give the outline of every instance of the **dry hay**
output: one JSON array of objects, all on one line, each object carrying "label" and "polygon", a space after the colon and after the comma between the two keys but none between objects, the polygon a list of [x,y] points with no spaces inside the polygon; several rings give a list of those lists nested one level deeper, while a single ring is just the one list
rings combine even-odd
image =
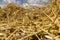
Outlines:
[{"label": "dry hay", "polygon": [[52,2],[45,7],[39,8],[37,8],[25,9],[14,4],[10,4],[3,8],[0,8],[0,40],[60,40],[60,0],[53,0]]}]

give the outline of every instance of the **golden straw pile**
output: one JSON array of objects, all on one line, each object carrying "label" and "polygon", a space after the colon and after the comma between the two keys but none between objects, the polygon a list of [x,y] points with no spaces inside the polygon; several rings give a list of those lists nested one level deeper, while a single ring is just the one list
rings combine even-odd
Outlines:
[{"label": "golden straw pile", "polygon": [[36,8],[26,9],[23,8],[14,4],[10,4],[6,6],[3,7],[5,8],[0,8],[0,40],[60,40],[60,0],[52,0],[52,2],[50,3],[45,7]]}]

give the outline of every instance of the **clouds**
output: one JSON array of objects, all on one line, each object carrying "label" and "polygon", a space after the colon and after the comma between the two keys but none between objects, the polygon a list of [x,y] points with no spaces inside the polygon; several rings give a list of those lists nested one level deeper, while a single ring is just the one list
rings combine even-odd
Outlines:
[{"label": "clouds", "polygon": [[50,1],[51,0],[0,0],[0,4],[5,3],[13,3],[20,4],[20,5],[26,2],[31,3],[29,4],[33,3],[37,3],[42,2],[46,3]]},{"label": "clouds", "polygon": [[[25,4],[25,6],[23,5],[25,8],[36,8],[36,7],[43,7],[46,6],[51,0],[27,0],[28,3],[28,5]],[[26,6],[26,7],[25,6]]]},{"label": "clouds", "polygon": [[41,2],[42,3],[47,3],[51,1],[49,0],[26,0],[30,3],[37,3]]},{"label": "clouds", "polygon": [[0,6],[6,5],[10,3],[14,3],[21,6],[22,4],[22,6],[26,5],[26,2],[30,3],[27,5],[31,7],[37,6],[41,6],[46,4],[44,3],[49,3],[51,1],[49,0],[0,0]]},{"label": "clouds", "polygon": [[26,0],[30,3],[35,3],[41,1],[39,0]]}]

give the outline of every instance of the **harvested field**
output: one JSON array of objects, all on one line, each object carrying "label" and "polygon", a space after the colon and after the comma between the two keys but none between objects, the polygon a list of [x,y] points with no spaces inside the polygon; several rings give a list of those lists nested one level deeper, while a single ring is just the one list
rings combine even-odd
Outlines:
[{"label": "harvested field", "polygon": [[18,6],[14,4],[9,4],[6,6],[2,8],[0,8],[0,40],[60,40],[60,0],[54,0],[46,6],[44,7],[36,8],[26,9],[22,7]]}]

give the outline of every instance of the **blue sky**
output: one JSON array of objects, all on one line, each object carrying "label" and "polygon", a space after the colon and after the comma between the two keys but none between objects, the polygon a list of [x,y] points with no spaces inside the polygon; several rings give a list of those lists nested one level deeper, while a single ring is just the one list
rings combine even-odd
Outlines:
[{"label": "blue sky", "polygon": [[[15,1],[15,3],[19,4],[23,4],[23,3],[28,1],[29,2],[31,3],[36,2],[48,2],[49,0],[12,0]],[[4,0],[0,0],[0,4],[4,3],[4,1]],[[8,1],[6,0],[5,0],[5,2]],[[13,1],[11,0],[9,0],[11,1]]]},{"label": "blue sky", "polygon": [[23,3],[28,1],[29,3],[33,3],[36,2],[34,3],[38,2],[42,2],[47,3],[51,0],[15,0],[17,4],[23,4]]},{"label": "blue sky", "polygon": [[27,0],[15,0],[17,4],[24,4],[22,3],[27,2]]},{"label": "blue sky", "polygon": [[[14,1],[16,2],[13,2],[19,5],[21,5],[25,2],[33,3],[38,2],[45,2],[46,3],[50,1],[51,0],[13,0]],[[11,0],[7,1],[9,0],[0,0],[0,5],[3,5],[7,3],[12,2],[12,0]]]}]

